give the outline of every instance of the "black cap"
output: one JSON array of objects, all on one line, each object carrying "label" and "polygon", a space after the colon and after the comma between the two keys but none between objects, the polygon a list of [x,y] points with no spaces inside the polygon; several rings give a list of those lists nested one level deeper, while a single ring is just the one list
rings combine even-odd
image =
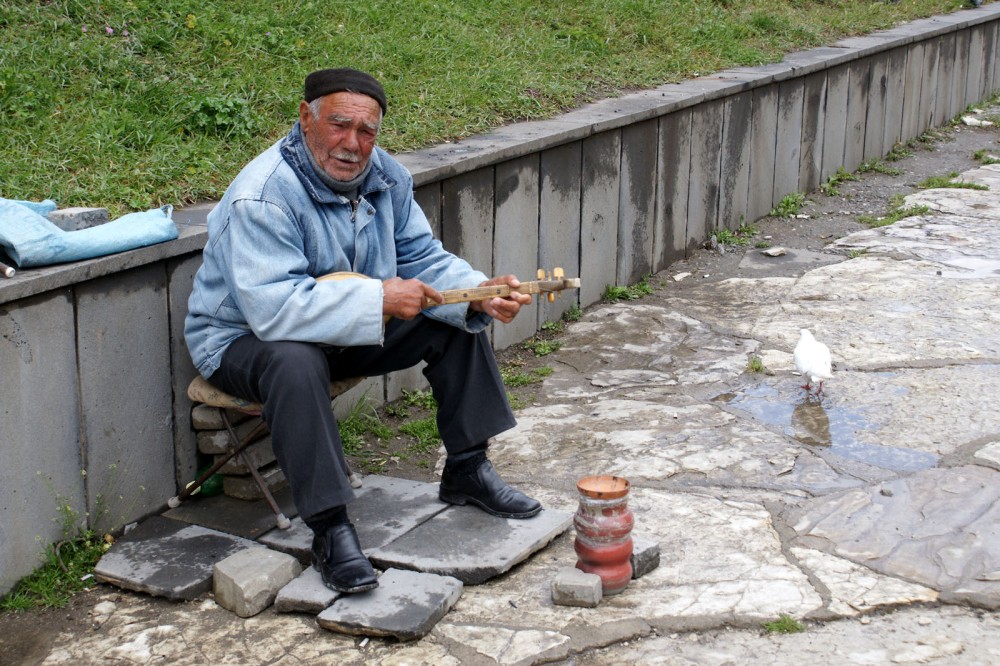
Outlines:
[{"label": "black cap", "polygon": [[306,102],[311,102],[315,99],[332,93],[344,91],[364,94],[373,98],[378,102],[384,115],[387,110],[386,96],[382,85],[371,75],[355,69],[347,68],[337,68],[320,70],[311,73],[305,78],[304,97]]}]

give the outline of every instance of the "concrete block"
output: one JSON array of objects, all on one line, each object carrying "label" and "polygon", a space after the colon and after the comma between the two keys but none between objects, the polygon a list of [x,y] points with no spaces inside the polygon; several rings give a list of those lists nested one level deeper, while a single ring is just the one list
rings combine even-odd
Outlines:
[{"label": "concrete block", "polygon": [[442,242],[446,249],[466,259],[473,267],[489,276],[493,274],[494,218],[494,167],[487,167],[448,179],[442,185]]},{"label": "concrete block", "polygon": [[[505,242],[494,244],[492,261],[497,274],[516,274],[522,280],[534,280],[538,266],[539,242],[539,155],[523,157],[496,165],[495,227],[495,233],[505,238]],[[534,335],[537,329],[537,304],[508,324],[495,324],[493,341],[495,349],[502,349]]]},{"label": "concrete block", "polygon": [[[261,469],[277,461],[271,445],[271,438],[267,437],[263,440],[256,442],[245,449],[238,455],[231,458],[219,468],[218,473],[225,475],[245,475],[251,473],[250,468]],[[217,461],[224,456],[216,456]]]},{"label": "concrete block", "polygon": [[318,614],[327,608],[338,598],[340,594],[326,586],[319,571],[312,565],[303,570],[301,574],[279,590],[274,601],[274,608],[276,612],[301,612],[313,614]]},{"label": "concrete block", "polygon": [[347,391],[335,397],[332,401],[332,408],[336,419],[344,419],[354,410],[361,401],[372,406],[379,406],[385,403],[385,394],[384,375],[374,377],[368,377]]},{"label": "concrete block", "polygon": [[272,604],[279,590],[293,580],[302,571],[299,562],[292,556],[263,548],[258,548],[238,552],[216,563],[213,569],[213,589],[216,603],[242,617],[251,617],[261,612]]},{"label": "concrete block", "polygon": [[565,567],[560,569],[551,584],[552,602],[557,605],[593,608],[598,606],[602,598],[602,579],[596,574],[584,572],[574,567]]},{"label": "concrete block", "polygon": [[[748,219],[755,220],[768,214],[774,208],[773,195],[778,104],[777,99],[778,85],[770,85],[753,91],[751,130],[750,169],[750,177],[748,195]],[[689,238],[696,236],[689,230]]]},{"label": "concrete block", "polygon": [[951,103],[952,113],[951,118],[959,114],[967,107],[967,91],[968,73],[972,60],[970,51],[971,47],[972,37],[970,30],[963,30],[955,33],[955,52],[954,56],[955,72],[952,83],[952,98]]},{"label": "concrete block", "polygon": [[[540,192],[538,234],[538,267],[551,271],[554,267],[562,267],[567,277],[581,277],[579,251],[582,233],[581,218],[582,142],[578,141],[545,151],[540,155]],[[567,310],[580,302],[580,291],[574,290],[557,294],[556,300],[550,304],[545,296],[538,297],[538,327],[548,321],[558,321]]]},{"label": "concrete block", "polygon": [[633,544],[633,549],[631,557],[631,563],[633,571],[632,578],[637,579],[645,575],[658,567],[660,563],[660,547],[659,543],[647,538],[633,534],[632,538]]},{"label": "concrete block", "polygon": [[719,206],[722,133],[724,101],[720,100],[704,104],[698,107],[692,117],[691,140],[691,155],[688,203],[688,232],[689,242],[700,242],[710,237],[717,227]]},{"label": "concrete block", "polygon": [[441,186],[440,182],[435,182],[424,186],[415,188],[414,193],[414,199],[424,213],[435,237],[441,239]]},{"label": "concrete block", "polygon": [[541,549],[570,527],[573,517],[570,513],[545,509],[533,518],[525,520],[506,519],[492,516],[472,506],[452,506],[386,545],[369,554],[372,563],[382,569],[401,568],[451,576],[471,585],[480,584],[507,571]]},{"label": "concrete block", "polygon": [[821,181],[825,181],[837,172],[844,164],[844,153],[846,138],[847,92],[849,80],[849,68],[846,64],[831,69],[827,72],[825,121],[823,131],[823,148]]},{"label": "concrete block", "polygon": [[844,159],[843,166],[846,171],[851,172],[857,169],[864,160],[864,142],[868,100],[871,84],[871,68],[869,60],[860,60],[850,63],[847,95],[846,126]]},{"label": "concrete block", "polygon": [[937,126],[935,119],[939,102],[941,83],[939,75],[940,43],[936,42],[924,43],[923,56],[923,72],[920,84],[920,94],[918,108],[918,120],[916,127],[920,128],[921,133],[928,128]]},{"label": "concrete block", "polygon": [[191,600],[212,589],[213,564],[243,550],[264,548],[253,541],[154,515],[120,538],[99,561],[94,570],[95,577],[102,581],[127,589],[174,600]]},{"label": "concrete block", "polygon": [[[952,88],[954,84],[955,72],[955,54],[956,42],[954,34],[948,34],[937,40],[938,66],[937,78],[938,84],[936,92],[935,111],[935,126],[944,126],[957,112],[952,111]],[[933,48],[929,44],[926,48]]]},{"label": "concrete block", "polygon": [[173,423],[175,478],[181,480],[192,478],[198,468],[198,456],[194,430],[191,426],[190,416],[193,404],[187,395],[187,386],[197,374],[186,345],[183,334],[184,319],[187,313],[187,302],[192,289],[194,276],[202,261],[199,254],[167,262],[168,296],[168,305],[170,325],[170,345]]},{"label": "concrete block", "polygon": [[802,191],[799,185],[799,174],[803,110],[804,82],[800,79],[794,79],[779,84],[775,155],[774,181],[772,201],[780,202],[786,195]]},{"label": "concrete block", "polygon": [[689,237],[687,231],[687,219],[691,149],[691,109],[684,109],[662,117],[659,124],[657,170],[659,185],[657,192],[656,217],[654,236],[654,271],[663,270],[673,262],[686,256],[689,246]]},{"label": "concrete block", "polygon": [[157,510],[176,490],[174,457],[173,402],[170,373],[163,370],[170,367],[169,317],[164,264],[155,264],[78,284],[76,307],[82,425],[81,434],[87,448],[88,507],[96,530],[112,530]]},{"label": "concrete block", "polygon": [[885,153],[883,146],[886,106],[886,100],[888,92],[888,54],[880,54],[870,58],[870,87],[869,91],[863,154],[865,160],[880,159]]},{"label": "concrete block", "polygon": [[75,231],[100,225],[109,221],[109,214],[106,208],[71,207],[53,211],[46,216],[48,220],[64,231]]},{"label": "concrete block", "polygon": [[974,26],[969,31],[969,54],[966,81],[965,106],[974,105],[988,96],[990,91],[985,90],[985,77],[987,66],[985,58],[987,54],[986,49],[986,35],[984,26]]},{"label": "concrete block", "polygon": [[885,111],[881,155],[887,155],[901,139],[903,104],[905,85],[906,50],[901,47],[889,52],[887,60]]},{"label": "concrete block", "polygon": [[821,181],[824,130],[825,126],[827,97],[826,95],[827,79],[825,70],[810,75],[804,79],[802,124],[798,182],[800,192],[813,192],[821,185]]},{"label": "concrete block", "polygon": [[48,545],[63,539],[61,506],[83,517],[86,512],[83,464],[79,442],[79,414],[77,400],[77,364],[75,348],[73,303],[68,291],[60,290],[0,306],[0,365],[3,369],[4,381],[0,382],[0,421],[3,425],[1,448],[4,462],[0,467],[0,580],[0,597],[10,591],[17,581],[41,565],[43,554]]},{"label": "concrete block", "polygon": [[731,97],[726,100],[724,112],[721,166],[719,212],[719,227],[735,231],[747,218],[747,207],[750,161],[749,157],[751,129],[750,125],[752,112],[752,93],[746,92]]},{"label": "concrete block", "polygon": [[[230,437],[223,424],[222,429],[212,430],[199,430],[196,434],[195,439],[198,451],[203,454],[210,455],[220,455],[228,451],[230,447]],[[234,431],[240,440],[244,438],[258,425],[259,421],[255,419],[235,426]],[[262,441],[270,442],[270,435],[266,435]],[[207,408],[214,411],[218,414],[216,408]],[[209,423],[208,419],[204,423]]]},{"label": "concrete block", "polygon": [[[619,284],[633,284],[652,271],[653,233],[656,184],[656,172],[657,120],[650,120],[622,129],[621,180],[619,194],[619,205],[617,263],[616,277]],[[721,122],[719,128],[721,134]]]},{"label": "concrete block", "polygon": [[316,618],[319,625],[331,631],[353,635],[388,636],[403,641],[417,640],[425,636],[459,599],[463,590],[462,582],[450,577],[389,568],[379,577],[379,588],[361,594],[341,596]]},{"label": "concrete block", "polygon": [[589,137],[582,142],[582,167],[580,271],[582,278],[580,298],[583,307],[600,301],[606,286],[616,284],[616,252],[618,233],[621,137],[620,132],[612,131]]}]

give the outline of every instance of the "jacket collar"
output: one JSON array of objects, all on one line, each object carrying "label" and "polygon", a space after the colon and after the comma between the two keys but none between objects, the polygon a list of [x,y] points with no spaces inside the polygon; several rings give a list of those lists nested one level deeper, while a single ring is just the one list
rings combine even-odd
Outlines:
[{"label": "jacket collar", "polygon": [[[340,202],[344,200],[342,195],[332,190],[321,180],[310,162],[299,122],[297,121],[281,144],[280,151],[284,160],[292,169],[311,197],[319,203],[329,203]],[[370,157],[372,164],[368,175],[359,187],[359,195],[364,196],[370,193],[389,189],[397,184],[381,167],[381,149],[375,146]]]}]

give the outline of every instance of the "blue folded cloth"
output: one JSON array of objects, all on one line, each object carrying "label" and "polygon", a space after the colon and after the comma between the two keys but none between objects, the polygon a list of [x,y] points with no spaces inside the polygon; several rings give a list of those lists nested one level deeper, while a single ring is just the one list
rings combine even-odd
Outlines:
[{"label": "blue folded cloth", "polygon": [[44,216],[56,209],[56,204],[49,200],[38,202],[23,201],[0,198],[0,246],[18,267],[35,267],[99,257],[178,238],[178,229],[171,219],[172,205],[141,212],[130,213],[101,225],[75,231],[65,231],[48,221]]}]

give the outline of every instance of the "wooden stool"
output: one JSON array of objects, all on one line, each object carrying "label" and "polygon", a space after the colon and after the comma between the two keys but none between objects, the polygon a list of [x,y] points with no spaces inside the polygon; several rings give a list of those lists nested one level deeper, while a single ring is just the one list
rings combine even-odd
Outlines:
[{"label": "wooden stool", "polygon": [[[246,400],[233,396],[215,387],[202,377],[198,375],[189,385],[187,392],[188,396],[193,402],[217,408],[228,435],[227,452],[217,457],[216,462],[193,482],[177,495],[168,500],[168,507],[175,508],[199,489],[203,483],[234,457],[238,455],[250,471],[269,506],[276,516],[277,527],[287,529],[291,524],[278,506],[265,481],[256,467],[250,460],[245,451],[250,445],[258,441],[268,433],[268,428],[261,417],[263,406],[259,403]],[[226,410],[235,410],[260,419],[242,439],[237,435]],[[338,381],[330,383],[330,395],[332,399],[353,387],[362,381],[362,376]],[[348,475],[351,485],[356,488],[361,486],[360,478],[348,467]]]}]

